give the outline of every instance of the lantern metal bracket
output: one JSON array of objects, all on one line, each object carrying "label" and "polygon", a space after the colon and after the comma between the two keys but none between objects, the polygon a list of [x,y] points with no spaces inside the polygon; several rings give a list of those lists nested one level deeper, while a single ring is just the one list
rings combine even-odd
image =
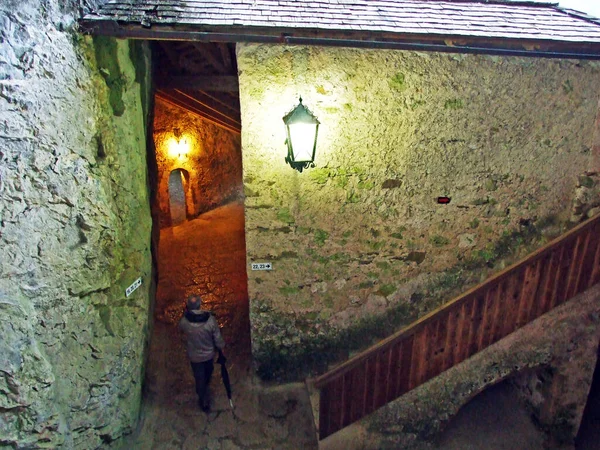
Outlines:
[{"label": "lantern metal bracket", "polygon": [[[285,157],[285,162],[290,165],[293,169],[298,170],[301,174],[304,169],[316,167],[315,163],[311,161],[299,162],[294,161],[288,156]],[[287,138],[286,140],[286,146],[287,144]]]}]

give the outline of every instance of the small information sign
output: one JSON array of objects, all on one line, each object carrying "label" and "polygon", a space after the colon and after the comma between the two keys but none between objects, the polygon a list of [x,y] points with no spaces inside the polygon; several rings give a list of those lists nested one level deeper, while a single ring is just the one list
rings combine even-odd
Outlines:
[{"label": "small information sign", "polygon": [[126,297],[129,297],[142,283],[142,279],[141,277],[136,280],[126,289],[125,294],[126,292]]},{"label": "small information sign", "polygon": [[258,263],[252,263],[251,265],[251,269],[254,270],[272,270],[272,263],[270,262],[262,262]]}]

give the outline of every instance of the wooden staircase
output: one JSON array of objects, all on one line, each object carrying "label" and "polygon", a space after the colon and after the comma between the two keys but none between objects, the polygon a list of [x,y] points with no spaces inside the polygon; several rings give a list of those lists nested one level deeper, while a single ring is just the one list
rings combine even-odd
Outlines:
[{"label": "wooden staircase", "polygon": [[528,256],[396,333],[314,380],[314,386],[320,390],[319,419],[319,438],[323,439],[356,421],[461,362],[580,293],[600,282],[600,215],[579,225]]}]

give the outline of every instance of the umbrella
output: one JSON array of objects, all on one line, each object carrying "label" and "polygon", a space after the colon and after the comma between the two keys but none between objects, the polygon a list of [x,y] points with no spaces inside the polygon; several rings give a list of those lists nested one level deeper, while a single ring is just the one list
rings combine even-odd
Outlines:
[{"label": "umbrella", "polygon": [[221,374],[224,386],[225,387],[231,408],[233,409],[232,394],[230,380],[227,368],[225,364],[226,359],[221,350],[218,351],[219,355],[217,361],[221,366]]}]

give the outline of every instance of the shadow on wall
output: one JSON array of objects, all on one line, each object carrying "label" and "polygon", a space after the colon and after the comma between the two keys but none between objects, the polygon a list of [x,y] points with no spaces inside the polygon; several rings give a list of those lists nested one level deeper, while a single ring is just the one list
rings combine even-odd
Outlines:
[{"label": "shadow on wall", "polygon": [[475,450],[508,450],[517,448],[526,449],[544,449],[545,434],[536,426],[518,393],[507,379],[492,386],[480,393],[464,406],[460,410],[440,435],[437,448],[448,450],[456,450],[468,448]]},{"label": "shadow on wall", "polygon": [[522,370],[486,388],[474,396],[461,407],[457,415],[452,418],[436,440],[439,447],[448,450],[468,448],[475,450],[500,450],[518,448],[536,449],[555,448],[573,444],[581,418],[581,408],[565,400],[569,394],[561,391],[563,376],[552,366],[545,365],[535,368]]}]

